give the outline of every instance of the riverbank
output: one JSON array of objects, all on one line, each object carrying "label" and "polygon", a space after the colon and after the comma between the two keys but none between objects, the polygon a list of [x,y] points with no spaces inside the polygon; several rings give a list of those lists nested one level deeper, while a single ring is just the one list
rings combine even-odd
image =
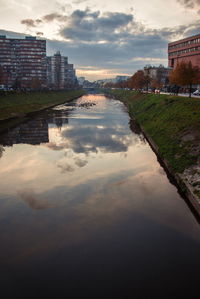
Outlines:
[{"label": "riverbank", "polygon": [[70,91],[57,91],[27,93],[13,94],[9,94],[5,96],[0,96],[0,133],[7,128],[11,127],[18,124],[22,121],[29,115],[37,112],[54,106],[77,98],[86,93],[82,90],[74,90]]},{"label": "riverbank", "polygon": [[131,118],[135,119],[138,122],[152,147],[176,181],[180,188],[186,195],[197,212],[200,216],[200,99],[190,98],[185,98],[176,96],[162,95],[136,93],[132,91],[118,90],[109,90],[108,93],[123,102],[127,107]]}]

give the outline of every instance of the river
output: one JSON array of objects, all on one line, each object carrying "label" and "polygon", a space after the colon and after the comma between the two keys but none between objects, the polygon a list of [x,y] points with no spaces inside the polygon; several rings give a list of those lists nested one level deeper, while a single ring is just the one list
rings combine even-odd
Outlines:
[{"label": "river", "polygon": [[75,101],[41,112],[35,117],[0,136],[0,247],[1,269],[1,298],[103,298],[184,298],[196,298],[195,293],[198,289],[200,261],[200,233],[199,224],[184,200],[170,181],[149,145],[135,124],[130,121],[128,113],[122,103],[99,94],[84,96]]}]

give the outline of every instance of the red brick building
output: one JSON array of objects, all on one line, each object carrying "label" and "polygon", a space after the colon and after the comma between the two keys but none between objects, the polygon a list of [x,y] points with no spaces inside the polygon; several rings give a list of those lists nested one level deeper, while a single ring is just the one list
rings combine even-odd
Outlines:
[{"label": "red brick building", "polygon": [[[27,37],[24,39],[18,39],[6,38],[6,36],[0,36],[0,74],[1,76],[0,80],[0,84],[6,87],[11,87],[17,83],[19,85],[23,88],[29,88],[38,81],[42,86],[46,86],[47,77],[46,72],[46,40],[38,40],[34,37]],[[32,82],[35,81],[35,83]]]},{"label": "red brick building", "polygon": [[172,42],[168,44],[168,63],[169,67],[175,68],[177,64],[178,63],[182,61],[187,62],[191,61],[193,66],[199,66],[200,68],[200,34],[193,36],[173,42]]}]

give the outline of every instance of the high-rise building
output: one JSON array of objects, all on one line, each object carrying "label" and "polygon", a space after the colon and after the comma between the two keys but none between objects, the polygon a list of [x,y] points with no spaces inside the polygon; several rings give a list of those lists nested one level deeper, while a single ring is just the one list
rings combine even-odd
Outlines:
[{"label": "high-rise building", "polygon": [[0,36],[0,62],[1,80],[1,84],[7,87],[11,87],[16,85],[18,87],[25,88],[46,87],[46,40],[38,40],[34,37],[27,37],[24,39],[20,39],[6,38],[6,36]]},{"label": "high-rise building", "polygon": [[193,66],[199,66],[200,68],[200,34],[193,36],[183,39],[173,42],[169,43],[168,48],[168,63],[169,67],[175,68],[178,63],[183,62],[181,61],[187,62],[191,61]]},{"label": "high-rise building", "polygon": [[76,83],[76,78],[75,71],[73,67],[73,64],[69,64],[68,61],[68,57],[65,57],[61,55],[59,51],[53,56],[51,56],[47,57],[47,76],[48,86],[52,88],[59,89],[63,89],[73,87]]}]

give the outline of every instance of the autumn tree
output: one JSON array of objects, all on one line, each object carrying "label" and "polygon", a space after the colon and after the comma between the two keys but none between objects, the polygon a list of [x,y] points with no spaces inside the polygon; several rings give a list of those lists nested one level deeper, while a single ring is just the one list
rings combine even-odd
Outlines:
[{"label": "autumn tree", "polygon": [[138,70],[131,78],[129,82],[130,82],[131,88],[134,88],[138,90],[144,88],[142,87],[146,86],[148,87],[149,82],[150,84],[150,80],[149,76],[145,76],[144,72],[142,70]]},{"label": "autumn tree", "polygon": [[115,87],[115,84],[112,82],[108,82],[104,84],[104,87],[107,88],[111,88]]},{"label": "autumn tree", "polygon": [[42,86],[41,81],[38,77],[33,77],[31,81],[31,88],[36,90],[41,88],[41,84]]},{"label": "autumn tree", "polygon": [[188,63],[183,61],[180,63],[178,63],[176,67],[172,72],[170,76],[170,83],[179,85],[184,86],[189,86],[189,97],[191,97],[192,85],[200,83],[200,68],[197,66],[193,66],[190,60]]},{"label": "autumn tree", "polygon": [[152,88],[157,89],[161,89],[163,87],[163,83],[161,81],[154,79],[151,81],[151,84]]}]

